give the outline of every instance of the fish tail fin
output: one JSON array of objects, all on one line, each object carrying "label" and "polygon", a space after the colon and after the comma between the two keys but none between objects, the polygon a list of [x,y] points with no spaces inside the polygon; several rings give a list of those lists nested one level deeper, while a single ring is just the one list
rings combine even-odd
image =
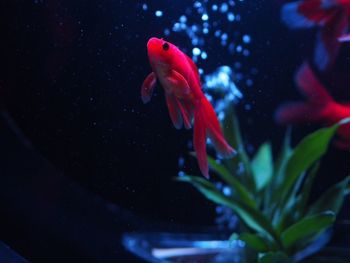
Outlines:
[{"label": "fish tail fin", "polygon": [[317,122],[327,118],[327,111],[328,107],[333,100],[326,90],[322,83],[318,80],[308,63],[304,63],[300,68],[297,73],[295,77],[295,81],[300,90],[308,100],[305,102],[293,102],[287,103],[283,105],[276,111],[275,118],[278,123],[283,124],[295,124],[307,122]]},{"label": "fish tail fin", "polygon": [[216,114],[212,106],[205,96],[201,105],[203,109],[203,113],[205,116],[206,122],[207,134],[213,144],[215,149],[220,156],[224,158],[229,158],[235,155],[236,151],[229,145],[225,139],[219,122]]},{"label": "fish tail fin", "polygon": [[291,102],[285,104],[278,108],[275,114],[275,119],[277,123],[282,124],[298,124],[308,122],[315,122],[320,121],[323,117],[323,112],[321,108],[315,108],[312,103],[304,102]]},{"label": "fish tail fin", "polygon": [[318,34],[314,54],[314,62],[320,70],[324,71],[329,69],[333,66],[339,52],[341,44],[338,39],[341,36],[347,32],[349,26],[348,17],[340,15],[338,16],[333,16],[326,25],[322,28]]},{"label": "fish tail fin", "polygon": [[308,62],[304,62],[297,72],[295,76],[295,82],[301,92],[312,104],[317,105],[323,106],[333,101],[332,97],[330,95],[324,86],[317,77]]},{"label": "fish tail fin", "polygon": [[290,28],[294,29],[303,28],[309,28],[314,26],[318,23],[311,18],[316,16],[310,12],[317,12],[317,5],[319,5],[320,0],[310,0],[309,2],[297,1],[284,4],[281,10],[281,18],[284,23]]},{"label": "fish tail fin", "polygon": [[194,113],[194,147],[196,152],[199,165],[201,171],[204,176],[207,177],[209,176],[208,171],[208,167],[206,149],[206,138],[209,137],[219,155],[225,158],[229,158],[235,155],[236,151],[227,143],[222,132],[220,125],[215,112],[212,106],[208,100],[204,97],[200,102]]},{"label": "fish tail fin", "polygon": [[206,130],[204,117],[200,110],[196,110],[194,113],[194,130],[193,141],[194,147],[196,154],[198,163],[200,170],[204,177],[209,178],[209,171],[207,158],[206,147]]},{"label": "fish tail fin", "polygon": [[306,17],[301,14],[300,13],[298,9],[299,9],[301,3],[299,2],[293,2],[283,5],[283,6],[281,10],[281,20],[290,28],[294,29],[312,27],[313,23],[309,21]]},{"label": "fish tail fin", "polygon": [[285,4],[281,10],[281,19],[290,29],[309,28],[316,26],[322,28],[317,35],[316,44],[314,54],[314,62],[321,71],[328,70],[334,63],[339,51],[340,45],[338,38],[347,32],[349,25],[348,17],[340,10],[342,5],[347,5],[348,1],[344,4],[341,0],[335,1],[311,0],[306,1],[298,1]]}]

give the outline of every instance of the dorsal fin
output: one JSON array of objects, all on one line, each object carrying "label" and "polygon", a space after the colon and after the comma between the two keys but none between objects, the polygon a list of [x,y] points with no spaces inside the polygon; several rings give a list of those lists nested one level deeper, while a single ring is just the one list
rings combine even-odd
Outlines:
[{"label": "dorsal fin", "polygon": [[201,84],[199,72],[197,67],[191,58],[185,54],[185,56],[192,69],[194,73],[199,86],[201,86]]}]

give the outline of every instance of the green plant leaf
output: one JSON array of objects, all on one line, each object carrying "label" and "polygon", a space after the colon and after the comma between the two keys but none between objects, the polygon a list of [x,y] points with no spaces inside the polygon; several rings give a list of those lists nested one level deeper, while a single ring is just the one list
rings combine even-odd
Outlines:
[{"label": "green plant leaf", "polygon": [[241,200],[233,198],[229,198],[223,195],[213,184],[206,180],[202,178],[193,176],[182,176],[175,179],[178,181],[187,182],[192,184],[195,187],[207,198],[215,203],[226,206],[232,209],[249,228],[253,230],[268,236],[273,240],[276,241],[276,245],[280,247],[281,242],[278,236],[275,232],[271,224],[267,218],[258,210],[245,204]]},{"label": "green plant leaf", "polygon": [[260,263],[291,263],[292,261],[284,252],[278,251],[276,252],[271,252],[265,253],[261,255],[258,261]]},{"label": "green plant leaf", "polygon": [[[283,231],[287,227],[293,223],[297,221],[305,215],[304,209],[306,205],[311,191],[311,187],[318,169],[319,167],[319,162],[317,162],[306,175],[306,178],[303,178],[303,176],[299,177],[298,181],[295,185],[293,192],[290,196],[286,204],[284,205],[279,218],[279,221],[276,228],[279,233]],[[305,181],[302,185],[300,181]]]},{"label": "green plant leaf", "polygon": [[268,244],[269,244],[269,241],[262,237],[257,234],[245,233],[243,233],[239,235],[238,238],[239,239],[243,241],[251,248],[258,252],[265,252],[269,251],[270,248]]},{"label": "green plant leaf", "polygon": [[340,122],[328,128],[322,128],[314,132],[307,136],[297,145],[288,161],[285,171],[285,177],[280,190],[281,195],[280,199],[280,203],[285,202],[292,189],[294,184],[302,173],[306,171],[318,160],[324,155],[328,148],[329,143],[334,134],[337,129],[342,123]]},{"label": "green plant leaf", "polygon": [[277,159],[276,164],[274,168],[274,177],[273,175],[274,180],[271,182],[275,185],[280,185],[284,180],[285,171],[286,163],[287,165],[289,159],[293,152],[293,150],[291,147],[291,128],[288,128],[285,135],[283,142],[281,151]]},{"label": "green plant leaf", "polygon": [[345,196],[349,193],[347,190],[348,186],[349,188],[350,176],[348,176],[340,182],[334,185],[325,192],[310,208],[307,214],[311,215],[321,212],[319,211],[331,210],[337,215],[343,204]]},{"label": "green plant leaf", "polygon": [[283,245],[287,248],[289,248],[299,241],[311,235],[315,235],[323,231],[335,222],[335,213],[331,211],[326,211],[312,216],[306,217],[298,222],[287,228],[282,234],[282,239]]},{"label": "green plant leaf", "polygon": [[252,199],[251,195],[244,185],[241,184],[239,180],[238,180],[227,170],[225,166],[216,162],[213,158],[209,157],[208,156],[208,161],[210,168],[224,180],[232,189],[243,202],[248,205],[252,207],[255,207],[256,202]]},{"label": "green plant leaf", "polygon": [[228,107],[225,112],[225,117],[223,123],[223,130],[225,137],[231,146],[235,148],[237,152],[238,156],[236,158],[232,158],[229,163],[232,171],[237,171],[240,161],[243,165],[244,169],[244,177],[242,178],[247,188],[253,193],[255,192],[256,188],[255,183],[252,172],[248,155],[246,152],[245,147],[243,142],[239,125],[239,122],[233,107]]},{"label": "green plant leaf", "polygon": [[266,142],[262,145],[261,145],[256,154],[251,162],[252,171],[255,179],[255,183],[258,191],[264,188],[270,181],[273,174],[273,161],[271,144]]},{"label": "green plant leaf", "polygon": [[237,117],[235,111],[233,107],[230,107],[226,109],[225,113],[225,117],[223,121],[223,131],[226,139],[229,144],[233,147],[238,150],[245,151],[245,147],[244,147],[241,134]]},{"label": "green plant leaf", "polygon": [[295,206],[285,205],[290,203],[290,201],[299,200],[292,195],[295,194],[296,184],[301,181],[300,177],[304,175],[312,166],[317,161],[324,155],[328,148],[329,143],[334,134],[339,126],[348,122],[350,119],[345,119],[330,127],[320,129],[305,137],[296,147],[289,158],[284,169],[284,180],[281,185],[274,189],[273,201],[277,201],[277,205],[273,212],[273,222],[278,224],[278,231],[283,230],[286,222],[282,222],[290,219],[285,215],[289,213],[285,210]]},{"label": "green plant leaf", "polygon": [[[313,183],[320,166],[320,162],[316,162],[318,163],[314,164],[310,171],[308,173],[306,179],[300,192],[298,196],[298,205],[297,210],[298,216],[304,216],[305,214],[305,209],[307,204],[309,200],[309,198],[312,188]],[[323,209],[322,211],[330,210],[331,209]],[[322,212],[321,211],[317,211],[320,212]]]},{"label": "green plant leaf", "polygon": [[276,163],[275,163],[273,179],[268,186],[268,188],[265,193],[264,206],[267,214],[272,218],[276,217],[276,212],[278,215],[281,211],[277,211],[277,206],[281,197],[281,191],[284,190],[280,187],[284,180],[285,174],[285,169],[289,159],[293,152],[291,145],[291,130],[292,129],[288,128],[285,135],[281,150],[278,156]]}]

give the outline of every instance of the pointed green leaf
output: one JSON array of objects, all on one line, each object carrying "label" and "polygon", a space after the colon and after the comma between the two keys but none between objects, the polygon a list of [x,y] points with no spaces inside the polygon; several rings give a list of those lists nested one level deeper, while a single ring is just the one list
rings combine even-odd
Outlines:
[{"label": "pointed green leaf", "polygon": [[223,130],[225,137],[231,146],[235,148],[237,152],[238,156],[236,158],[232,158],[229,163],[232,171],[237,171],[240,161],[243,165],[244,169],[244,174],[245,174],[243,178],[246,186],[251,192],[255,192],[256,188],[254,179],[253,178],[252,172],[248,155],[246,152],[245,147],[243,142],[239,125],[239,122],[233,107],[228,107],[225,112],[225,117],[223,123]]},{"label": "pointed green leaf", "polygon": [[[288,201],[282,208],[280,213],[279,221],[276,228],[278,232],[282,232],[287,227],[304,216],[304,209],[307,203],[310,194],[312,183],[314,179],[320,163],[316,163],[312,168],[308,174],[306,174],[306,179],[303,178],[303,176],[299,177],[298,181],[306,181],[300,186],[301,182],[296,183],[295,188],[294,186],[293,192],[290,196]],[[301,186],[301,191],[300,189]]]},{"label": "pointed green leaf", "polygon": [[[305,214],[305,208],[309,200],[309,198],[312,188],[313,183],[317,173],[319,169],[320,164],[318,161],[311,169],[309,173],[308,172],[307,177],[301,190],[299,194],[298,201],[298,206],[297,211],[301,217],[302,216]],[[323,211],[330,210],[332,209],[323,209]]]},{"label": "pointed green leaf", "polygon": [[248,190],[227,170],[225,166],[216,162],[213,158],[209,157],[208,156],[208,161],[210,168],[222,178],[232,189],[233,190],[233,194],[235,194],[246,204],[252,207],[256,207],[255,203],[256,203],[252,198]]},{"label": "pointed green leaf", "polygon": [[291,130],[292,129],[288,128],[285,135],[282,148],[277,159],[274,169],[273,179],[270,184],[268,189],[265,194],[265,198],[264,203],[267,211],[273,219],[275,213],[280,213],[275,209],[277,209],[277,205],[281,197],[282,193],[281,193],[283,189],[280,187],[284,180],[285,174],[285,169],[289,159],[293,151],[291,147]]},{"label": "pointed green leaf", "polygon": [[335,219],[335,214],[331,211],[327,211],[303,219],[286,229],[282,234],[282,241],[285,247],[288,248],[292,246],[299,241],[311,235],[315,235],[323,231],[334,223]]},{"label": "pointed green leaf", "polygon": [[302,173],[306,171],[318,160],[324,155],[328,148],[329,143],[334,134],[337,129],[342,123],[341,122],[327,128],[322,128],[312,133],[304,138],[297,146],[288,161],[285,171],[285,176],[284,181],[281,187],[282,198],[280,198],[281,202],[284,202],[288,196],[294,184]]},{"label": "pointed green leaf", "polygon": [[292,154],[293,150],[291,147],[291,128],[288,128],[285,135],[283,142],[281,151],[277,159],[276,164],[274,168],[274,177],[273,184],[275,185],[279,185],[284,181],[285,169],[287,163],[289,159]]},{"label": "pointed green leaf", "polygon": [[239,125],[234,108],[232,107],[226,109],[225,113],[225,117],[223,121],[223,131],[226,139],[229,144],[236,149],[240,149],[244,150],[245,149],[243,145],[242,138],[240,130]]},{"label": "pointed green leaf", "polygon": [[265,144],[261,145],[253,159],[251,163],[253,174],[255,179],[255,183],[258,191],[264,188],[270,181],[273,174],[273,161],[271,144],[269,143],[263,143]]},{"label": "pointed green leaf", "polygon": [[345,196],[349,193],[347,190],[350,180],[350,175],[343,180],[330,188],[311,206],[309,211],[308,212],[309,215],[312,215],[321,212],[321,211],[330,210],[337,214],[341,208],[343,204]]}]

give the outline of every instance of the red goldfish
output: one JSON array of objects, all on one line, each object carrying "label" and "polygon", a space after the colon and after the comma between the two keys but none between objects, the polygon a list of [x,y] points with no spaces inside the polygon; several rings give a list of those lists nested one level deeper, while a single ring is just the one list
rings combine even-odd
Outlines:
[{"label": "red goldfish", "polygon": [[[304,94],[308,101],[304,102],[292,102],[285,105],[277,110],[276,117],[277,122],[285,124],[297,124],[311,122],[321,123],[325,125],[331,125],[336,123],[345,118],[350,117],[350,104],[336,102],[333,99],[311,69],[308,63],[304,63],[298,71],[295,78],[296,83],[302,93]],[[337,133],[338,137],[335,143],[338,147],[346,150],[350,149],[350,124],[344,124],[338,128]]]},{"label": "red goldfish", "polygon": [[348,32],[350,20],[350,0],[302,0],[285,4],[282,9],[282,20],[291,28],[304,28],[319,27],[320,30],[317,36],[317,39],[314,56],[314,61],[320,70],[327,70],[334,62],[338,53],[341,43],[337,39]]},{"label": "red goldfish", "polygon": [[200,170],[205,177],[209,177],[206,147],[206,139],[209,137],[218,153],[223,157],[228,158],[235,154],[235,150],[229,146],[224,137],[214,109],[201,90],[201,85],[200,78],[197,67],[191,59],[174,45],[164,40],[152,37],[147,44],[148,55],[152,71],[146,78],[143,83],[141,90],[141,97],[144,103],[149,102],[156,84],[157,80],[165,90],[165,97],[171,120],[175,128],[179,129],[184,125],[186,129],[192,128],[192,118],[194,121],[194,129],[193,144],[195,149]]}]

